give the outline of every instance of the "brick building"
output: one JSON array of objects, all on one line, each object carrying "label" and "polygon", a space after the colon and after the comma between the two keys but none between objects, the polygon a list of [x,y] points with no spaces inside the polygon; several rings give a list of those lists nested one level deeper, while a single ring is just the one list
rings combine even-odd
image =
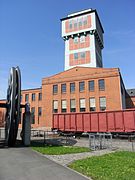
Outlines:
[{"label": "brick building", "polygon": [[97,13],[96,10],[89,9],[83,11],[71,14],[66,17],[61,19],[62,23],[62,37],[65,42],[65,71],[49,77],[42,79],[42,84],[41,88],[22,90],[22,104],[29,101],[32,114],[32,128],[43,128],[50,129],[52,126],[52,117],[53,113],[83,112],[99,111],[114,110],[119,110],[127,108],[133,108],[135,105],[135,91],[131,92],[130,90],[126,91],[120,72],[119,68],[103,68],[102,55],[102,50],[104,46],[103,39],[103,35],[104,31]]}]

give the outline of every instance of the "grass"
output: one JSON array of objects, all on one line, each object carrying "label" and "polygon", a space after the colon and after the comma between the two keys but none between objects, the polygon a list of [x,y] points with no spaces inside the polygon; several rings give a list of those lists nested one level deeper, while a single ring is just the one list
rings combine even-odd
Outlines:
[{"label": "grass", "polygon": [[72,163],[69,167],[95,180],[135,180],[135,152],[126,152],[122,151],[124,152],[117,152],[108,154],[101,156],[96,157],[92,157],[82,160],[78,160]]},{"label": "grass", "polygon": [[52,145],[48,146],[45,146],[37,144],[35,145],[36,144],[32,145],[32,149],[39,152],[43,154],[52,155],[61,155],[66,154],[79,153],[86,152],[90,152],[90,149],[89,148],[81,147],[65,146],[50,146]]}]

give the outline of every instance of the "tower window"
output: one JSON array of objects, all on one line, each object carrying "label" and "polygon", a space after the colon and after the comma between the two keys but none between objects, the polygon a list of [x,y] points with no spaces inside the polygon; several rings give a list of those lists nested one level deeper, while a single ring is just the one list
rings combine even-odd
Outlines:
[{"label": "tower window", "polygon": [[79,27],[83,26],[82,25],[82,18],[80,18],[79,21]]},{"label": "tower window", "polygon": [[74,43],[76,43],[77,45],[78,41],[78,37],[74,37]]},{"label": "tower window", "polygon": [[81,52],[80,55],[81,59],[84,59],[85,57],[85,52]]},{"label": "tower window", "polygon": [[77,20],[74,20],[74,28],[77,28]]},{"label": "tower window", "polygon": [[69,29],[72,29],[72,21],[69,21]]},{"label": "tower window", "polygon": [[87,25],[87,17],[84,17],[83,22],[84,26]]},{"label": "tower window", "polygon": [[74,58],[75,60],[78,59],[78,53],[74,53]]},{"label": "tower window", "polygon": [[84,43],[85,41],[85,36],[83,34],[80,38],[80,43]]}]

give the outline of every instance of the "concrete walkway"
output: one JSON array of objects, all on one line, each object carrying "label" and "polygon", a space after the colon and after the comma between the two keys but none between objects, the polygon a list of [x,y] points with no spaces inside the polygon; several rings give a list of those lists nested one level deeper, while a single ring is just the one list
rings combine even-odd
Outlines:
[{"label": "concrete walkway", "polygon": [[58,164],[39,154],[35,152],[34,152],[29,148],[2,148],[4,149],[0,149],[0,180],[70,180],[86,180],[89,178],[86,178],[71,170]]}]

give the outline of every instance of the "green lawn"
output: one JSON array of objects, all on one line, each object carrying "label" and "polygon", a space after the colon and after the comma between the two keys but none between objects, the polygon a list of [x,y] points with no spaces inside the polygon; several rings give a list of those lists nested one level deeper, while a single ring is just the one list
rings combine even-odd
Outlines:
[{"label": "green lawn", "polygon": [[90,149],[89,148],[81,147],[64,146],[32,146],[32,149],[39,152],[43,154],[52,155],[57,155],[68,154],[77,153],[86,152],[90,152]]},{"label": "green lawn", "polygon": [[96,157],[92,157],[82,160],[78,160],[72,163],[69,167],[85,175],[90,177],[95,180],[135,180],[135,152],[126,152],[122,151],[124,152],[117,152]]}]

